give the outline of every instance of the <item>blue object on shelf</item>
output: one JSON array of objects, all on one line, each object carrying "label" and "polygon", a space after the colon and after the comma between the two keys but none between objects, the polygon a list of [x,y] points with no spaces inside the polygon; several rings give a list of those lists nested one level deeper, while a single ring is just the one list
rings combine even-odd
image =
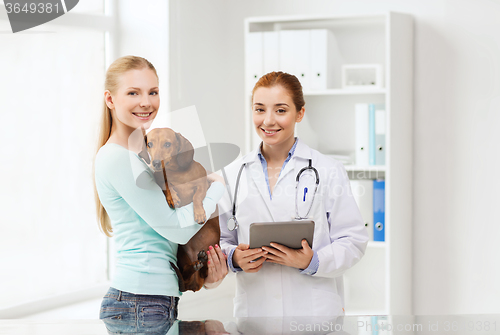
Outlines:
[{"label": "blue object on shelf", "polygon": [[385,241],[385,180],[374,180],[373,187],[373,201],[374,233],[374,241]]}]

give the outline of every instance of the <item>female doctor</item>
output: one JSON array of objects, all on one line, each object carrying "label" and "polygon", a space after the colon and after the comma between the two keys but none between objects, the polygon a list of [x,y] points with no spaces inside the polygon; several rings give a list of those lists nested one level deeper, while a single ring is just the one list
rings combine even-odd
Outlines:
[{"label": "female doctor", "polygon": [[[295,125],[303,119],[305,111],[302,88],[296,76],[281,72],[271,72],[260,78],[252,91],[253,127],[263,141],[257,149],[225,168],[228,190],[220,203],[221,246],[228,257],[228,264],[231,270],[236,273],[236,292],[234,300],[234,316],[239,317],[333,316],[344,315],[343,273],[357,263],[363,256],[368,240],[368,235],[359,210],[350,191],[350,186],[346,171],[341,163],[325,156],[309,147],[294,135]],[[314,235],[311,247],[304,238],[301,249],[290,249],[283,245],[272,244],[273,248],[266,247],[249,249],[249,227],[251,223],[287,221],[306,218],[315,222]],[[296,180],[299,173],[299,180],[296,187]]]}]

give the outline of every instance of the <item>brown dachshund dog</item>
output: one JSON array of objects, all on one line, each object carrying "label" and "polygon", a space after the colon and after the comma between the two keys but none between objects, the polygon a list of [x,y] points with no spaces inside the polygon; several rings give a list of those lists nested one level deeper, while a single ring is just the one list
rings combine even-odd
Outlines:
[{"label": "brown dachshund dog", "polygon": [[[205,167],[193,160],[194,152],[192,144],[180,134],[169,128],[158,128],[150,131],[145,137],[146,148],[139,154],[153,169],[156,181],[162,188],[170,208],[180,207],[193,202],[195,222],[202,224],[206,221],[206,217],[202,202],[205,197],[209,184]],[[179,245],[177,256],[177,265],[170,263],[178,275],[180,292],[184,292],[188,290],[197,291],[201,289],[208,274],[208,268],[207,264],[208,258],[206,252],[209,246],[213,246],[220,241],[220,230],[218,216],[218,208],[200,230],[184,245]]]}]

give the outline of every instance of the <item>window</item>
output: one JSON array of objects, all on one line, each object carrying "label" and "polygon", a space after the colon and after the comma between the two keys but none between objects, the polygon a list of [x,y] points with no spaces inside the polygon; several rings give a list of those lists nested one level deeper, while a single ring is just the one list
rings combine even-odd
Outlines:
[{"label": "window", "polygon": [[[0,4],[0,42],[0,100],[2,139],[0,162],[0,309],[64,293],[87,288],[107,281],[107,238],[99,231],[95,215],[92,176],[92,163],[96,147],[98,122],[102,109],[103,82],[106,66],[107,45],[110,41],[106,27],[111,26],[112,16],[103,16],[104,0],[86,0],[81,2],[67,16],[73,15],[76,19],[44,24],[24,32],[12,34],[3,4]],[[79,22],[69,26],[64,22]]]}]

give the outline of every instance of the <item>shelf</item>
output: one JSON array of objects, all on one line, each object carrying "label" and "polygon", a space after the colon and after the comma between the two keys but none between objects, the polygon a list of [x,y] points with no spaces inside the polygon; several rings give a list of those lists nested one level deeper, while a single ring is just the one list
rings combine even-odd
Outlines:
[{"label": "shelf", "polygon": [[346,171],[358,172],[359,171],[378,172],[386,172],[386,166],[381,166],[383,165],[377,166],[362,166],[348,165],[343,166],[345,167]]},{"label": "shelf", "polygon": [[368,244],[367,248],[384,248],[386,247],[386,243],[385,242],[377,241],[369,241]]},{"label": "shelf", "polygon": [[[312,148],[343,163],[350,180],[367,181],[382,179],[387,181],[384,201],[386,234],[384,242],[369,241],[365,254],[358,264],[343,274],[346,315],[364,315],[411,314],[412,300],[411,287],[412,129],[413,27],[412,18],[406,14],[389,12],[369,15],[341,16],[277,16],[250,18],[245,19],[246,71],[246,92],[250,92],[255,84],[255,76],[269,72],[272,57],[263,58],[263,50],[256,56],[254,51],[260,48],[250,47],[256,32],[283,32],[289,30],[304,30],[317,29],[326,30],[329,37],[327,45],[322,52],[326,52],[328,81],[316,86],[304,86],[310,89],[304,90],[306,114],[296,129],[297,136]],[[384,104],[386,109],[386,158],[385,165],[358,165],[353,157],[358,145],[356,135],[356,104]],[[381,87],[343,88],[341,78],[342,64],[378,64],[382,66],[384,76]],[[247,99],[245,106],[247,153],[262,141],[254,132],[251,120],[251,105]],[[276,70],[298,74],[308,71],[301,66],[295,69],[289,63],[290,59],[285,59],[285,67],[276,66]],[[364,204],[365,223],[370,218],[373,210]],[[297,64],[302,65],[304,54],[294,55]],[[314,57],[318,65],[325,60]],[[277,49],[266,54],[280,54]],[[327,88],[315,90],[310,87]]]},{"label": "shelf", "polygon": [[[303,94],[305,96],[350,96],[373,95],[385,95],[388,91],[385,89],[326,89],[328,90],[308,91],[304,91]],[[253,93],[249,93],[248,96],[251,97]]]},{"label": "shelf", "polygon": [[386,13],[373,13],[375,14],[350,16],[339,16],[321,15],[313,16],[309,15],[283,16],[274,16],[247,18],[245,21],[248,26],[248,32],[263,31],[267,31],[293,29],[316,29],[321,28],[336,29],[340,29],[348,27],[366,27],[381,26],[385,25]]},{"label": "shelf", "polygon": [[329,90],[313,91],[305,91],[304,94],[306,96],[318,96],[341,95],[382,95],[386,94],[386,89],[327,89]]},{"label": "shelf", "polygon": [[347,309],[345,313],[347,317],[348,316],[363,316],[363,317],[367,316],[382,315],[386,315],[388,314],[386,310],[382,309],[366,309],[350,308],[352,309]]}]

